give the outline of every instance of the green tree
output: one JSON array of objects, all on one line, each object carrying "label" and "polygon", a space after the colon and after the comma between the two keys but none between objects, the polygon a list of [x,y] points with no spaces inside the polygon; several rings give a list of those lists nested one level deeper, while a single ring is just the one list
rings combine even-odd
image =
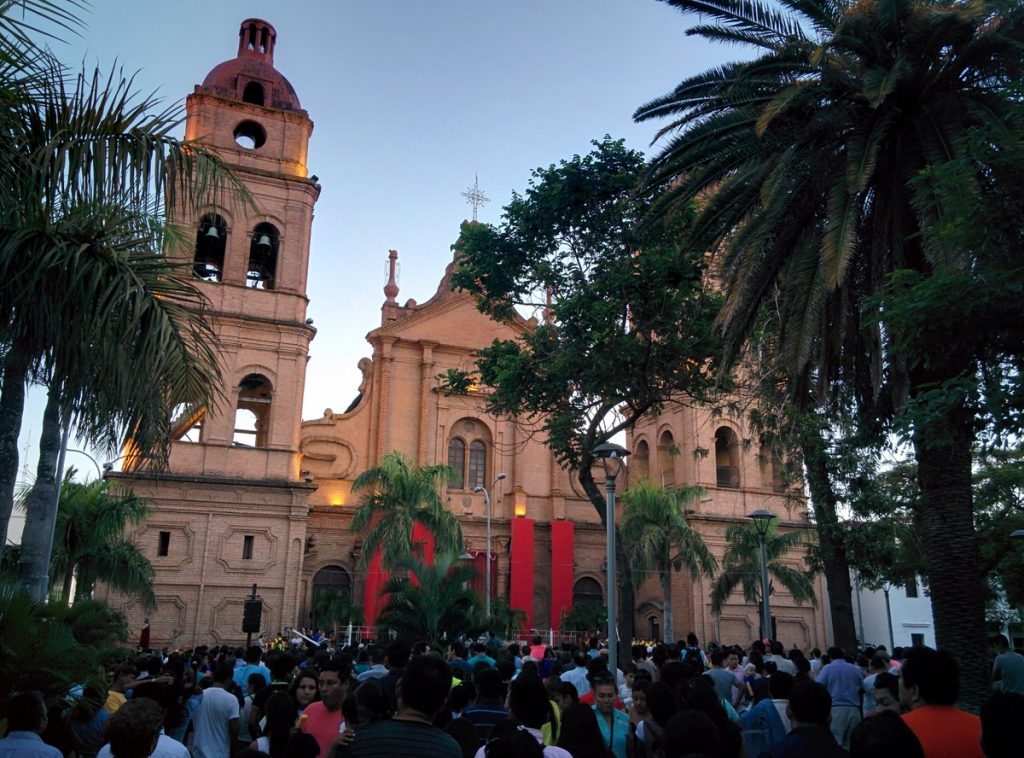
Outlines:
[{"label": "green tree", "polygon": [[399,561],[395,568],[406,570],[387,579],[380,593],[387,598],[378,620],[378,625],[394,631],[400,638],[435,642],[477,632],[483,628],[479,596],[469,587],[469,583],[476,575],[474,567],[461,565],[454,553],[438,552],[432,564],[408,555]]},{"label": "green tree", "polygon": [[524,609],[511,607],[507,598],[503,597],[494,597],[491,602],[491,619],[485,619],[486,625],[486,631],[499,635],[505,639],[513,637],[519,630],[525,626],[527,615]]},{"label": "green tree", "polygon": [[446,465],[418,467],[396,450],[383,455],[379,465],[360,474],[353,484],[352,493],[362,493],[361,504],[352,519],[350,531],[364,535],[359,567],[365,571],[378,548],[381,552],[383,565],[386,570],[394,570],[413,553],[413,528],[418,522],[435,536],[435,552],[460,554],[465,548],[459,519],[446,508],[438,489],[454,472]]},{"label": "green tree", "polygon": [[[768,3],[751,0],[669,0],[670,5],[708,17],[689,32],[708,39],[753,46],[758,56],[698,74],[636,111],[636,119],[669,118],[659,135],[674,134],[651,164],[648,186],[670,188],[663,209],[704,196],[694,228],[695,241],[717,253],[726,302],[720,321],[725,335],[725,367],[738,355],[765,301],[777,302],[781,317],[779,350],[790,376],[799,380],[817,371],[820,388],[840,376],[842,390],[870,402],[878,396],[882,414],[895,412],[915,450],[921,493],[921,523],[939,645],[957,651],[963,670],[962,696],[976,705],[989,693],[985,647],[962,643],[984,637],[983,592],[972,519],[971,450],[977,422],[979,361],[986,359],[993,370],[1021,351],[1014,324],[1021,322],[1020,272],[1005,241],[1020,239],[1020,218],[1005,212],[1014,195],[1003,184],[1020,152],[1023,9],[1009,0],[864,3],[850,0]],[[1001,222],[985,227],[1001,234],[966,234],[997,212]]]},{"label": "green tree", "polygon": [[[752,524],[735,524],[728,527],[725,534],[727,545],[722,564],[722,572],[713,583],[710,596],[713,613],[719,614],[730,597],[737,589],[741,590],[745,603],[756,604],[761,618],[761,578],[759,536]],[[817,607],[817,601],[812,582],[810,572],[797,569],[784,562],[794,551],[806,546],[806,536],[802,531],[778,532],[775,519],[765,539],[769,579],[769,596],[775,593],[775,584],[781,585],[794,599],[797,604],[809,602]]]},{"label": "green tree", "polygon": [[[99,665],[124,646],[128,638],[127,626],[123,617],[100,601],[87,600],[70,607],[59,601],[41,603],[34,601],[22,592],[13,577],[4,576],[0,578],[0,680],[9,691],[40,689],[51,703],[65,696],[73,684],[91,684],[105,692],[106,682]],[[9,698],[4,698],[0,703],[0,721],[5,718]]]},{"label": "green tree", "polygon": [[[643,155],[608,137],[596,142],[591,153],[535,170],[525,195],[514,194],[497,226],[464,223],[456,246],[459,264],[452,283],[476,296],[480,310],[521,330],[517,340],[497,341],[479,352],[480,381],[494,390],[486,395],[489,412],[521,419],[544,433],[546,443],[561,464],[574,473],[604,525],[606,497],[594,478],[592,449],[668,403],[707,400],[712,391],[714,359],[719,347],[710,330],[720,301],[703,286],[705,267],[702,252],[686,243],[679,219],[638,229],[636,224],[660,194],[634,192],[645,165]],[[633,581],[619,540],[621,639],[627,646],[633,635]],[[542,319],[535,327],[523,320],[519,312],[532,308]]]},{"label": "green tree", "polygon": [[352,624],[357,626],[362,624],[363,618],[362,610],[357,604],[353,603],[351,592],[347,589],[333,587],[319,589],[314,592],[313,605],[313,624],[320,627],[331,626],[335,639],[338,639],[339,628]]},{"label": "green tree", "polygon": [[665,489],[643,479],[628,489],[623,496],[624,504],[620,529],[626,555],[634,571],[641,576],[650,571],[657,572],[663,595],[664,629],[664,642],[675,642],[673,623],[672,574],[686,568],[694,580],[700,575],[711,577],[717,568],[717,562],[698,533],[688,525],[685,514],[686,508],[696,503],[704,493],[703,487],[688,487]]},{"label": "green tree", "polygon": [[[218,159],[202,147],[170,136],[180,121],[180,108],[160,109],[156,97],[138,97],[130,79],[118,74],[71,75],[51,54],[37,51],[23,34],[6,42],[0,68],[0,94],[5,101],[0,148],[0,313],[0,342],[3,346],[3,384],[0,390],[0,520],[5,539],[18,463],[17,446],[27,381],[46,385],[50,398],[43,421],[38,472],[29,505],[21,555],[23,584],[37,597],[44,593],[56,499],[56,462],[62,428],[74,427],[80,439],[106,449],[118,449],[130,435],[137,454],[160,454],[166,442],[169,408],[183,402],[213,403],[219,368],[202,297],[192,284],[188,267],[163,254],[182,236],[168,233],[164,208],[194,209],[240,187]],[[19,26],[11,16],[20,5],[57,17],[65,6],[70,27],[75,4],[31,2],[0,6],[6,28]]]},{"label": "green tree", "polygon": [[96,581],[102,582],[119,592],[140,598],[148,611],[156,607],[152,587],[154,570],[149,560],[132,540],[126,537],[126,530],[142,524],[153,511],[150,505],[130,491],[114,491],[112,482],[100,480],[83,484],[73,481],[75,470],[70,468],[65,477],[60,494],[50,572],[55,586],[60,581],[62,600],[67,604],[71,599],[72,580],[76,578],[75,603],[91,597]]},{"label": "green tree", "polygon": [[1017,609],[1024,608],[1024,540],[1007,537],[1013,532],[1024,528],[1024,445],[1017,444],[1007,448],[986,450],[978,453],[974,484],[976,511],[976,524],[980,548],[983,575],[988,577],[990,585],[996,581],[1005,594],[1010,605]]},{"label": "green tree", "polygon": [[607,631],[607,606],[594,602],[581,602],[573,604],[572,608],[563,612],[559,629],[577,632],[593,633],[600,635]]}]

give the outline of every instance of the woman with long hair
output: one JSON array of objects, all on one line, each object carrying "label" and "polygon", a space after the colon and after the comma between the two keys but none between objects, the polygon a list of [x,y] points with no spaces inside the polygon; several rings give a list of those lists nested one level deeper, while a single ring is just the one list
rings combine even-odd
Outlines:
[{"label": "woman with long hair", "polygon": [[269,754],[273,758],[282,758],[295,724],[295,710],[291,698],[285,692],[279,692],[270,696],[266,705],[266,722],[263,735],[250,744],[250,748]]},{"label": "woman with long hair", "polygon": [[307,706],[312,703],[320,700],[318,680],[318,672],[308,668],[299,672],[294,678],[289,687],[288,691],[295,713],[295,718],[301,716]]},{"label": "woman with long hair", "polygon": [[561,717],[560,733],[557,745],[566,750],[575,758],[612,758],[612,753],[607,748],[593,711],[589,706],[576,702],[565,709]]}]

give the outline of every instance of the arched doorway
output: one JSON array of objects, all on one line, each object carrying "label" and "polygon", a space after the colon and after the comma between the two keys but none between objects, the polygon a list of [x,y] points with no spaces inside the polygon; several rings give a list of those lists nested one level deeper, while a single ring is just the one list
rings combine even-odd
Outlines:
[{"label": "arched doorway", "polygon": [[310,614],[310,623],[314,628],[331,629],[352,623],[358,623],[358,610],[352,600],[351,575],[341,566],[326,566],[317,571],[313,578],[312,587],[312,600]]}]

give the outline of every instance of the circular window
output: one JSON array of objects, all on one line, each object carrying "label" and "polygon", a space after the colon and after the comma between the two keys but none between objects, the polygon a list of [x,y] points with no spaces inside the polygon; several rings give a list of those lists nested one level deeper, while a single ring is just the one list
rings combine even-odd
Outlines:
[{"label": "circular window", "polygon": [[234,129],[234,136],[236,143],[241,147],[247,149],[258,149],[266,142],[266,133],[262,126],[253,121],[243,121]]}]

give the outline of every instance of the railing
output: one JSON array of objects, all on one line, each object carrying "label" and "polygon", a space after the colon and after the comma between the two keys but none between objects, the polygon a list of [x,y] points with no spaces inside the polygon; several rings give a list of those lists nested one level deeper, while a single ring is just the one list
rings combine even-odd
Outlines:
[{"label": "railing", "polygon": [[[574,644],[578,646],[585,646],[592,633],[584,631],[561,631],[549,629],[529,629],[520,631],[515,637],[504,640],[505,645],[517,642],[522,645],[530,645],[534,636],[540,636],[545,644],[557,649],[564,643]],[[375,626],[353,626],[339,627],[335,643],[342,645],[355,645],[372,640],[386,642],[391,640],[392,636],[387,628],[379,628]],[[296,633],[289,628],[285,636],[290,641]]]},{"label": "railing", "polygon": [[717,486],[725,488],[739,488],[739,473],[737,468],[732,466],[716,466],[717,480]]}]

